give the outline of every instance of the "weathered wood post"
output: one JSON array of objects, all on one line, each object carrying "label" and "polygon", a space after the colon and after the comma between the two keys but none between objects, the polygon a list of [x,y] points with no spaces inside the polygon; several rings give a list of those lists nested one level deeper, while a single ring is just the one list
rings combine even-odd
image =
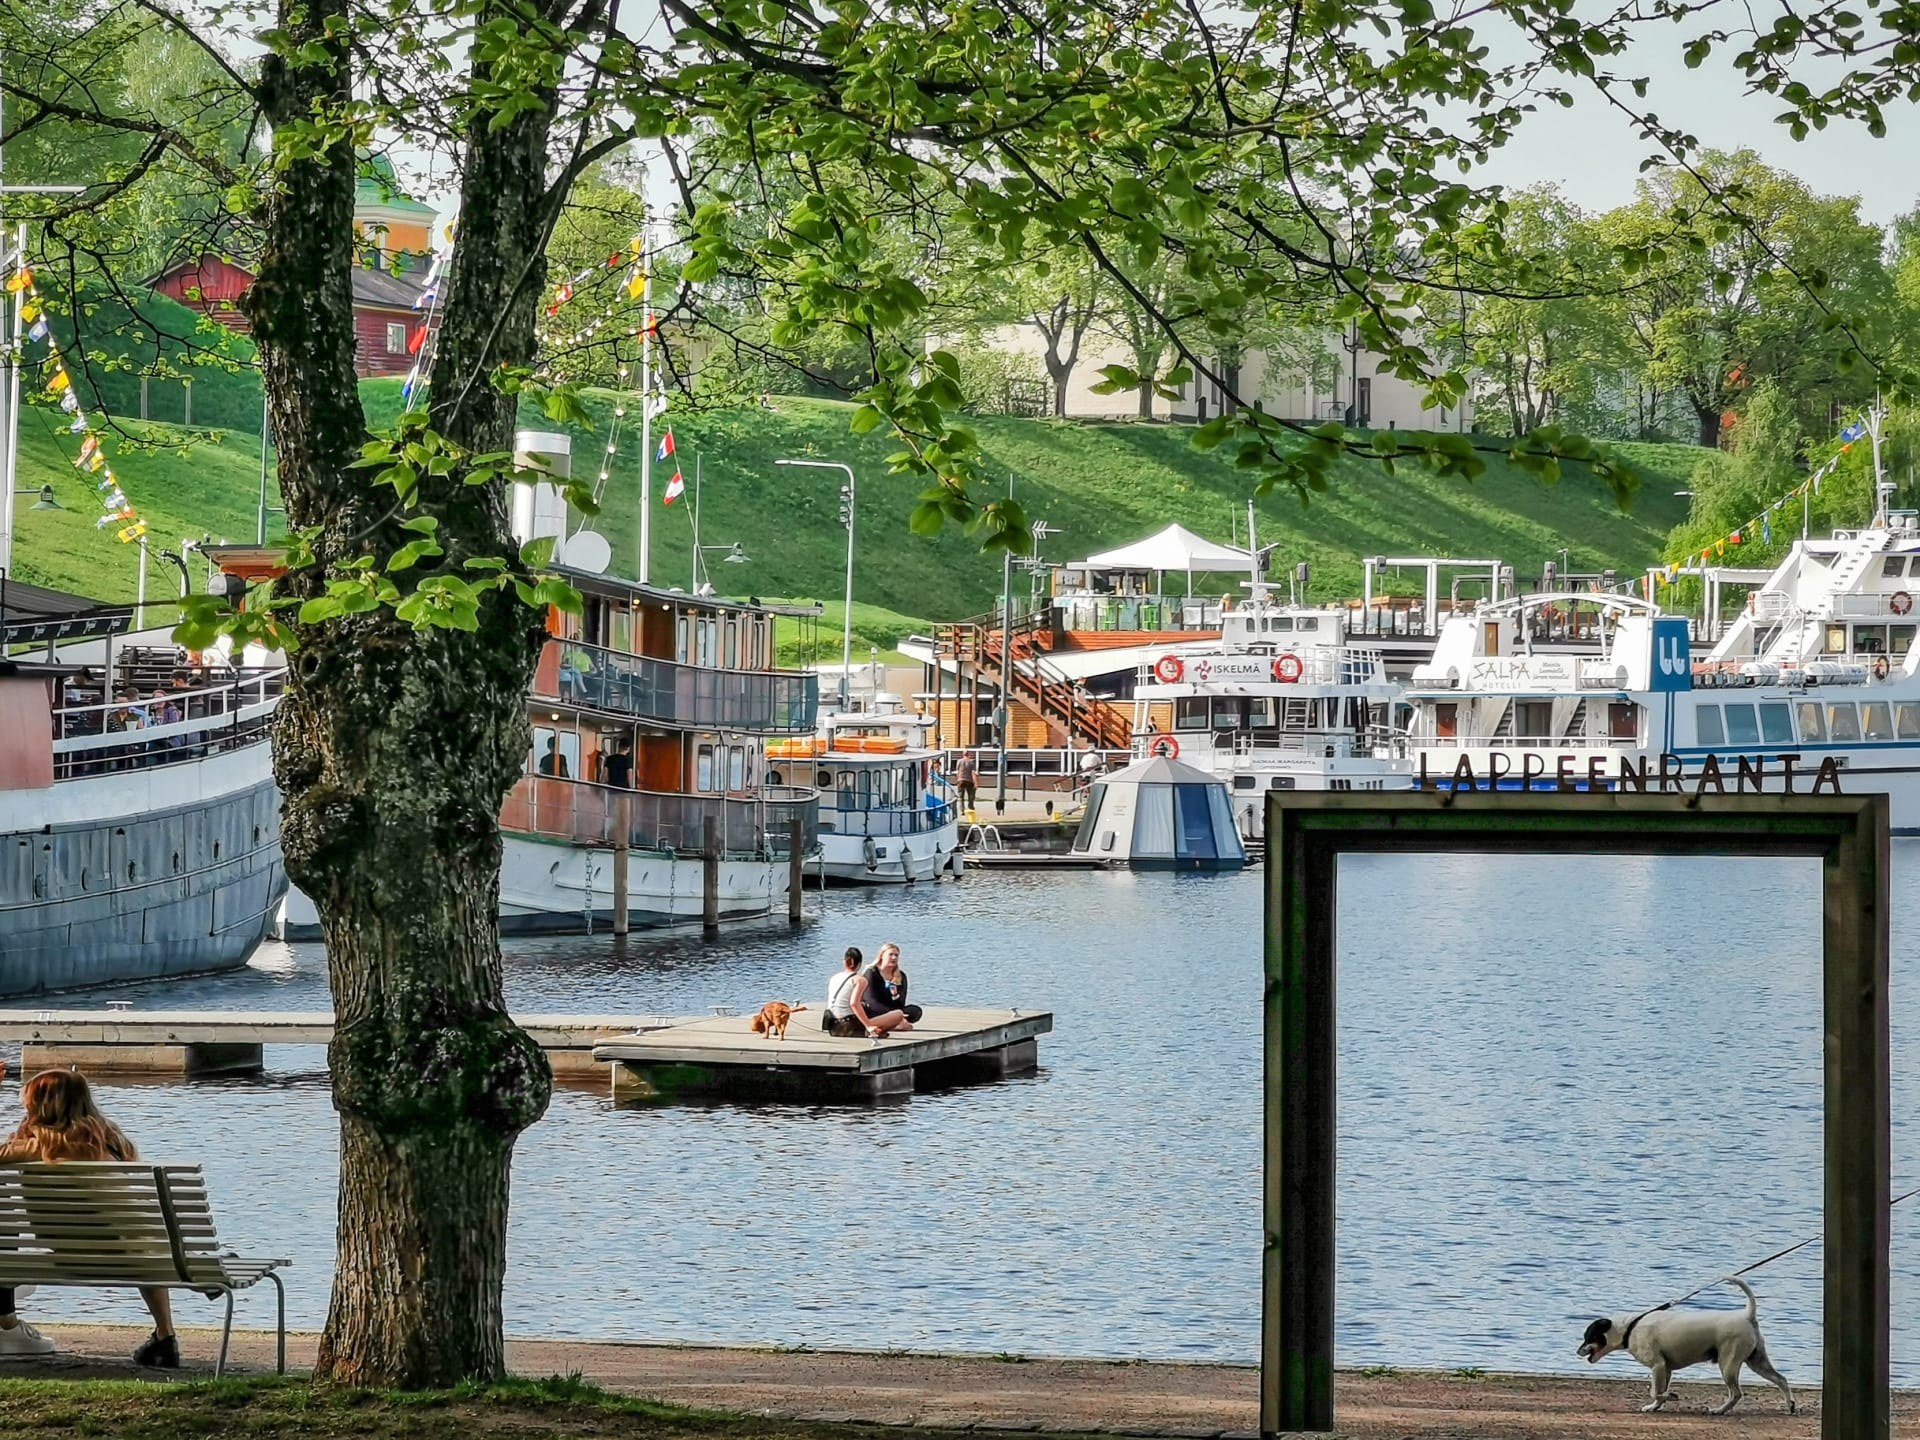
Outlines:
[{"label": "weathered wood post", "polygon": [[613,918],[612,927],[615,937],[627,936],[630,924],[629,886],[631,797],[624,792],[616,796],[614,811],[615,829],[612,866]]},{"label": "weathered wood post", "polygon": [[717,817],[708,814],[703,820],[703,932],[710,937],[718,933],[719,924],[720,826]]},{"label": "weathered wood post", "polygon": [[788,859],[788,918],[790,923],[797,924],[801,922],[803,911],[804,861],[803,846],[804,823],[801,817],[796,814],[789,818],[788,833],[789,854]]},{"label": "weathered wood post", "polygon": [[1581,794],[1270,792],[1267,816],[1263,1315],[1260,1431],[1263,1436],[1333,1430],[1337,863],[1345,853],[1747,855],[1818,859],[1823,880],[1824,1235],[1822,1440],[1889,1440],[1890,1422],[1890,1022],[1889,987],[1890,801],[1886,795],[1630,792]]}]

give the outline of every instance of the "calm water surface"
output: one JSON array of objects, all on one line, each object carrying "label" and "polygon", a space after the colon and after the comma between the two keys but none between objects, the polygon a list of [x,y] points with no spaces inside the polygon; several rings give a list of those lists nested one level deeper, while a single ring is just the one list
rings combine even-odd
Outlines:
[{"label": "calm water surface", "polygon": [[[678,1013],[819,995],[843,945],[900,941],[918,1000],[1048,1008],[1057,1016],[1035,1076],[866,1109],[723,1105],[625,1109],[599,1094],[563,1090],[517,1151],[508,1328],[526,1334],[1254,1361],[1258,1338],[1261,879],[1258,872],[1235,876],[979,873],[935,888],[829,893],[814,924],[632,943],[623,955],[605,938],[513,943],[507,967],[509,1001],[527,1011]],[[1817,869],[1811,861],[1357,857],[1342,868],[1339,1349],[1343,1363],[1567,1370],[1587,1318],[1657,1303],[1819,1228],[1820,1093]],[[240,1083],[102,1085],[104,1100],[150,1154],[206,1163],[230,1243],[292,1254],[291,1319],[310,1328],[323,1320],[334,1226],[335,1125],[316,1050],[269,1049],[269,1077]],[[312,1009],[328,1005],[318,948],[272,946],[236,976],[118,991],[139,1008]],[[1761,1273],[1762,1316],[1777,1363],[1795,1380],[1819,1374],[1817,1246]],[[1895,1186],[1920,1184],[1913,1024],[1899,1004],[1920,967],[1920,904],[1907,892],[1895,906]],[[1920,1382],[1920,1296],[1904,1277],[1920,1233],[1908,1209],[1895,1217],[1895,1374]],[[41,1295],[39,1317],[134,1318],[131,1298]],[[1896,846],[1896,877],[1920,863],[1920,847]],[[242,1297],[244,1323],[267,1323],[270,1306]]]}]

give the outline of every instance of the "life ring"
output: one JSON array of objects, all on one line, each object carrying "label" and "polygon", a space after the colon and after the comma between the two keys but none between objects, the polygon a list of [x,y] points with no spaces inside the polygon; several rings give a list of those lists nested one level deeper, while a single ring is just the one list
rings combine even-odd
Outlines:
[{"label": "life ring", "polygon": [[1184,666],[1179,657],[1172,655],[1163,655],[1154,664],[1154,675],[1163,683],[1170,684],[1179,682],[1184,673]]},{"label": "life ring", "polygon": [[1888,658],[1883,655],[1875,658],[1872,664],[1872,674],[1877,679],[1885,679],[1889,673],[1890,667]]},{"label": "life ring", "polygon": [[1176,759],[1181,751],[1177,738],[1169,735],[1161,735],[1155,737],[1148,745],[1148,753],[1155,758]]},{"label": "life ring", "polygon": [[1296,683],[1302,676],[1304,669],[1303,663],[1296,654],[1290,652],[1278,656],[1272,663],[1271,669],[1274,680],[1280,683]]},{"label": "life ring", "polygon": [[1906,615],[1912,610],[1913,604],[1912,597],[1908,592],[1901,590],[1894,593],[1890,599],[1889,608],[1895,615]]}]

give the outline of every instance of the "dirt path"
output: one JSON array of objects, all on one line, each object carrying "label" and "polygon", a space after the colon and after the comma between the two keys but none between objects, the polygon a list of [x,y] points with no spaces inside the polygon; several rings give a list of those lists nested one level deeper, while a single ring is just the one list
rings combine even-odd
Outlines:
[{"label": "dirt path", "polygon": [[[777,1351],[550,1340],[509,1341],[508,1363],[520,1375],[579,1374],[608,1389],[688,1405],[811,1419],[995,1430],[1098,1431],[1127,1434],[1252,1437],[1258,1426],[1257,1372],[1246,1367],[1053,1360],[997,1361],[988,1358],[828,1351]],[[1640,1414],[1647,1384],[1636,1374],[1597,1380],[1494,1375],[1470,1378],[1424,1372],[1340,1375],[1336,1415],[1341,1434],[1361,1440],[1722,1440],[1816,1440],[1819,1391],[1803,1389],[1800,1416],[1787,1417],[1777,1392],[1754,1389],[1730,1421],[1705,1414],[1720,1394],[1717,1385],[1682,1385],[1680,1405],[1656,1416]],[[130,1329],[62,1325],[56,1331],[66,1353],[53,1362],[0,1362],[0,1376],[110,1377],[140,1374],[120,1359],[142,1336]],[[247,1370],[272,1369],[273,1337],[248,1331],[235,1336],[234,1362]],[[210,1372],[218,1334],[196,1329],[182,1335],[193,1372]],[[1920,1439],[1920,1393],[1895,1396],[1895,1434]],[[299,1370],[312,1365],[315,1336],[290,1337],[289,1362]]]}]

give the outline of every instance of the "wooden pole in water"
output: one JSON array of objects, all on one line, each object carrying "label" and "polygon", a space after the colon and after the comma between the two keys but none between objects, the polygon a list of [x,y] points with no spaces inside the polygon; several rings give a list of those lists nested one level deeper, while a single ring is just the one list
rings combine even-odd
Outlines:
[{"label": "wooden pole in water", "polygon": [[613,911],[613,933],[617,938],[629,934],[629,876],[630,796],[623,793],[615,798],[615,830],[612,869]]},{"label": "wooden pole in water", "polygon": [[703,820],[703,931],[708,937],[718,933],[719,922],[719,893],[720,847],[719,822],[717,817],[708,814]]},{"label": "wooden pole in water", "polygon": [[804,828],[802,818],[796,814],[790,817],[788,826],[789,864],[788,918],[790,923],[797,924],[802,920],[804,872],[803,837]]}]

